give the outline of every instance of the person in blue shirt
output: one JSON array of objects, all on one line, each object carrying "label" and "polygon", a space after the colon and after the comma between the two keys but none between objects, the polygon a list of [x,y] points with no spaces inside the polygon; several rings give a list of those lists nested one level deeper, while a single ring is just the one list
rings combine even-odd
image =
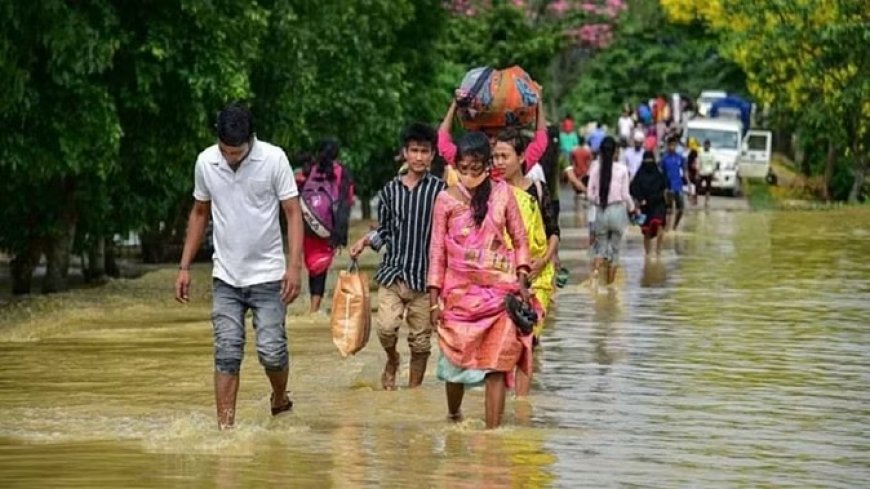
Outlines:
[{"label": "person in blue shirt", "polygon": [[606,133],[601,122],[598,122],[596,128],[591,133],[588,137],[588,142],[594,154],[598,154],[600,147],[601,143],[605,137]]},{"label": "person in blue shirt", "polygon": [[667,142],[667,149],[661,160],[662,168],[668,181],[668,194],[669,198],[668,207],[670,209],[673,203],[676,207],[676,212],[673,229],[676,230],[682,217],[685,205],[685,199],[683,193],[683,187],[686,182],[687,174],[687,161],[685,157],[677,152],[677,137],[670,137]]}]

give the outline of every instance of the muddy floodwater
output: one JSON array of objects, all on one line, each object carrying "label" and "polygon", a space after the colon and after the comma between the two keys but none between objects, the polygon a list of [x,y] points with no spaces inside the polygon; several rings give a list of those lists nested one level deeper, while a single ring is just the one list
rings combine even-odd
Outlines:
[{"label": "muddy floodwater", "polygon": [[[504,487],[868,487],[870,473],[870,209],[843,209],[834,211],[775,213],[728,212],[690,213],[682,230],[669,238],[661,260],[645,262],[636,227],[622,251],[624,270],[614,291],[592,291],[581,284],[588,268],[582,224],[566,215],[563,260],[573,269],[570,285],[560,291],[538,355],[532,396],[526,401],[508,400],[504,429],[484,431],[482,390],[466,395],[466,422],[448,425],[442,384],[434,378],[434,355],[422,389],[383,393],[377,387],[384,356],[375,337],[358,356],[342,360],[333,346],[326,317],[301,315],[302,303],[291,308],[288,328],[294,413],[270,417],[268,384],[256,360],[250,329],[239,397],[238,428],[228,433],[215,430],[208,266],[195,268],[193,302],[185,307],[172,301],[173,267],[95,288],[17,302],[0,308],[0,487],[164,488],[327,487],[499,488]],[[407,345],[402,342],[402,380],[407,380]]]}]

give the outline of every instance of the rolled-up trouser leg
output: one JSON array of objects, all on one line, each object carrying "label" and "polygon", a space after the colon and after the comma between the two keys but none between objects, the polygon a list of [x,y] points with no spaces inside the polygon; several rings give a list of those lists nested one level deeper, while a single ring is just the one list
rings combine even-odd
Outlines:
[{"label": "rolled-up trouser leg", "polygon": [[256,334],[256,345],[259,361],[266,371],[281,371],[287,368],[289,364],[289,358],[285,325],[286,307],[281,298],[281,282],[277,281],[254,285],[248,288],[248,304],[253,312],[253,324]]},{"label": "rolled-up trouser leg", "polygon": [[239,373],[244,353],[245,337],[245,330],[244,319],[246,307],[241,289],[229,285],[218,279],[213,279],[213,302],[212,317],[214,337],[214,356],[215,370],[221,373],[235,375]]},{"label": "rolled-up trouser leg", "polygon": [[398,332],[403,320],[404,312],[404,304],[399,293],[399,287],[396,283],[387,287],[381,286],[378,292],[378,315],[377,334],[382,345],[385,350],[395,348],[398,336]]},{"label": "rolled-up trouser leg", "polygon": [[406,298],[407,304],[407,310],[408,338],[409,348],[412,354],[422,354],[429,355],[431,348],[431,338],[432,332],[429,297],[427,293],[421,292],[409,291]]}]

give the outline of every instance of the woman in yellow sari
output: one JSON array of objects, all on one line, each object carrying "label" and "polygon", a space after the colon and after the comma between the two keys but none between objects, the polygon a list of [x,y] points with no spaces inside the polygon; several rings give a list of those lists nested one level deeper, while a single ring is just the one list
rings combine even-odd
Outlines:
[{"label": "woman in yellow sari", "polygon": [[[526,231],[531,262],[531,283],[532,301],[538,313],[539,320],[534,330],[534,335],[531,341],[537,341],[542,331],[546,314],[551,302],[555,284],[555,269],[553,261],[560,241],[560,230],[551,206],[551,200],[545,185],[527,179],[523,174],[523,155],[527,142],[516,129],[506,129],[499,134],[493,153],[493,171],[495,179],[502,179],[512,186]],[[526,396],[529,392],[531,380],[531,369],[528,376],[518,369],[516,380],[516,396]]]}]

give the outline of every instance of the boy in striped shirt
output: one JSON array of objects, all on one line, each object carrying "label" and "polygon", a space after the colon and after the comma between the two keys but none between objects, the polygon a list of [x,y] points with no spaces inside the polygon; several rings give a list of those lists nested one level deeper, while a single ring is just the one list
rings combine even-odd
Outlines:
[{"label": "boy in striped shirt", "polygon": [[396,390],[396,375],[401,357],[396,349],[399,329],[405,317],[408,325],[408,341],[410,350],[409,387],[414,388],[422,383],[430,354],[432,330],[429,297],[426,289],[433,211],[437,195],[447,187],[444,181],[430,173],[429,169],[435,154],[437,135],[433,127],[420,123],[412,123],[404,130],[402,155],[407,165],[407,171],[397,176],[383,187],[378,195],[378,227],[353,245],[349,253],[355,260],[368,246],[376,251],[387,247],[375,277],[380,286],[378,294],[378,337],[388,357],[381,379],[384,390]]}]

